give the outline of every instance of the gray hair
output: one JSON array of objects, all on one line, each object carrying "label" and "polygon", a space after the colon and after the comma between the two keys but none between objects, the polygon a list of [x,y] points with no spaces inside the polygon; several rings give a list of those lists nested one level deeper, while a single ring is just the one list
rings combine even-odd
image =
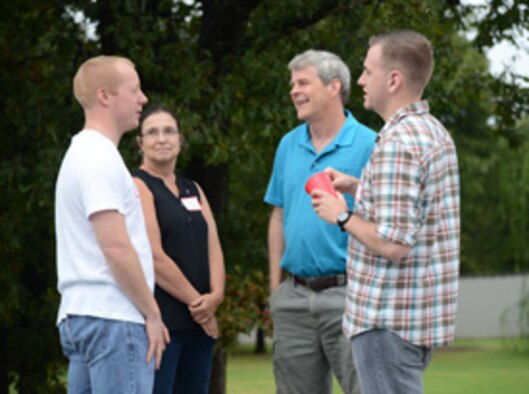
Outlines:
[{"label": "gray hair", "polygon": [[349,100],[351,79],[350,72],[348,67],[339,56],[327,51],[310,49],[294,57],[288,64],[288,68],[291,72],[297,70],[310,66],[315,68],[318,75],[325,85],[329,83],[334,79],[340,81],[341,85],[340,94],[343,105]]}]

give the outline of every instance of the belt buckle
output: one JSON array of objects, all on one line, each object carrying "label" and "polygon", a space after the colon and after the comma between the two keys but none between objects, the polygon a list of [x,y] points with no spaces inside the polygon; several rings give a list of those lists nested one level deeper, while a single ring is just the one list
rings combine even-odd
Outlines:
[{"label": "belt buckle", "polygon": [[306,279],[306,283],[308,288],[316,292],[317,292],[321,291],[320,284],[320,279],[317,277],[311,277]]},{"label": "belt buckle", "polygon": [[326,281],[327,278],[319,277],[310,277],[312,278],[308,278],[307,283],[308,287],[312,290],[316,292],[320,292],[325,289],[328,288]]}]

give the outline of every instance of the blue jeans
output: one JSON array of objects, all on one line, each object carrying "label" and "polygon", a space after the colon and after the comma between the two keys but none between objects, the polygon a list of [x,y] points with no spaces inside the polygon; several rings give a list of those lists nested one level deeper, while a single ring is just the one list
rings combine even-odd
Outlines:
[{"label": "blue jeans", "polygon": [[352,351],[362,394],[419,394],[423,393],[422,374],[428,365],[431,358],[431,349],[414,345],[404,340],[392,331],[385,329],[373,329],[352,338]]},{"label": "blue jeans", "polygon": [[65,355],[69,358],[68,379],[68,394],[75,394],[147,394],[152,392],[154,376],[154,362],[147,364],[146,360],[148,348],[148,341],[144,325],[135,323],[84,316],[69,316],[60,323],[59,328],[61,344]]},{"label": "blue jeans", "polygon": [[163,355],[160,369],[156,371],[155,375],[154,394],[207,394],[212,363],[212,357],[215,340],[205,334],[201,327],[196,329],[171,331],[170,335],[171,341],[168,345]]}]

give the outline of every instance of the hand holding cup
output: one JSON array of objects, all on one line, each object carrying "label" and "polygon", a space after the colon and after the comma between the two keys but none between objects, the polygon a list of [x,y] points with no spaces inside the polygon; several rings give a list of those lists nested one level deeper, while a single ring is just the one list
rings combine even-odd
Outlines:
[{"label": "hand holding cup", "polygon": [[330,174],[326,172],[318,172],[309,178],[305,185],[305,189],[308,194],[312,194],[313,190],[318,189],[322,190],[336,197],[338,196],[335,189],[333,186]]}]

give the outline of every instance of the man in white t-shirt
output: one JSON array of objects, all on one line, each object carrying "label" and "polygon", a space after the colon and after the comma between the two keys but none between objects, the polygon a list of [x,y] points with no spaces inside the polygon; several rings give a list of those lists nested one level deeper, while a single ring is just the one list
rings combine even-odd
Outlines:
[{"label": "man in white t-shirt", "polygon": [[61,294],[58,322],[62,349],[69,359],[68,380],[68,393],[126,394],[152,392],[154,368],[159,366],[162,354],[169,337],[153,295],[154,277],[152,254],[147,235],[139,196],[129,173],[117,148],[120,139],[127,132],[137,127],[140,114],[147,99],[141,89],[139,77],[132,62],[124,57],[100,56],[88,60],[82,64],[73,80],[75,96],[83,108],[85,116],[84,129],[74,136],[62,162],[56,185],[56,222],[58,289]]}]

